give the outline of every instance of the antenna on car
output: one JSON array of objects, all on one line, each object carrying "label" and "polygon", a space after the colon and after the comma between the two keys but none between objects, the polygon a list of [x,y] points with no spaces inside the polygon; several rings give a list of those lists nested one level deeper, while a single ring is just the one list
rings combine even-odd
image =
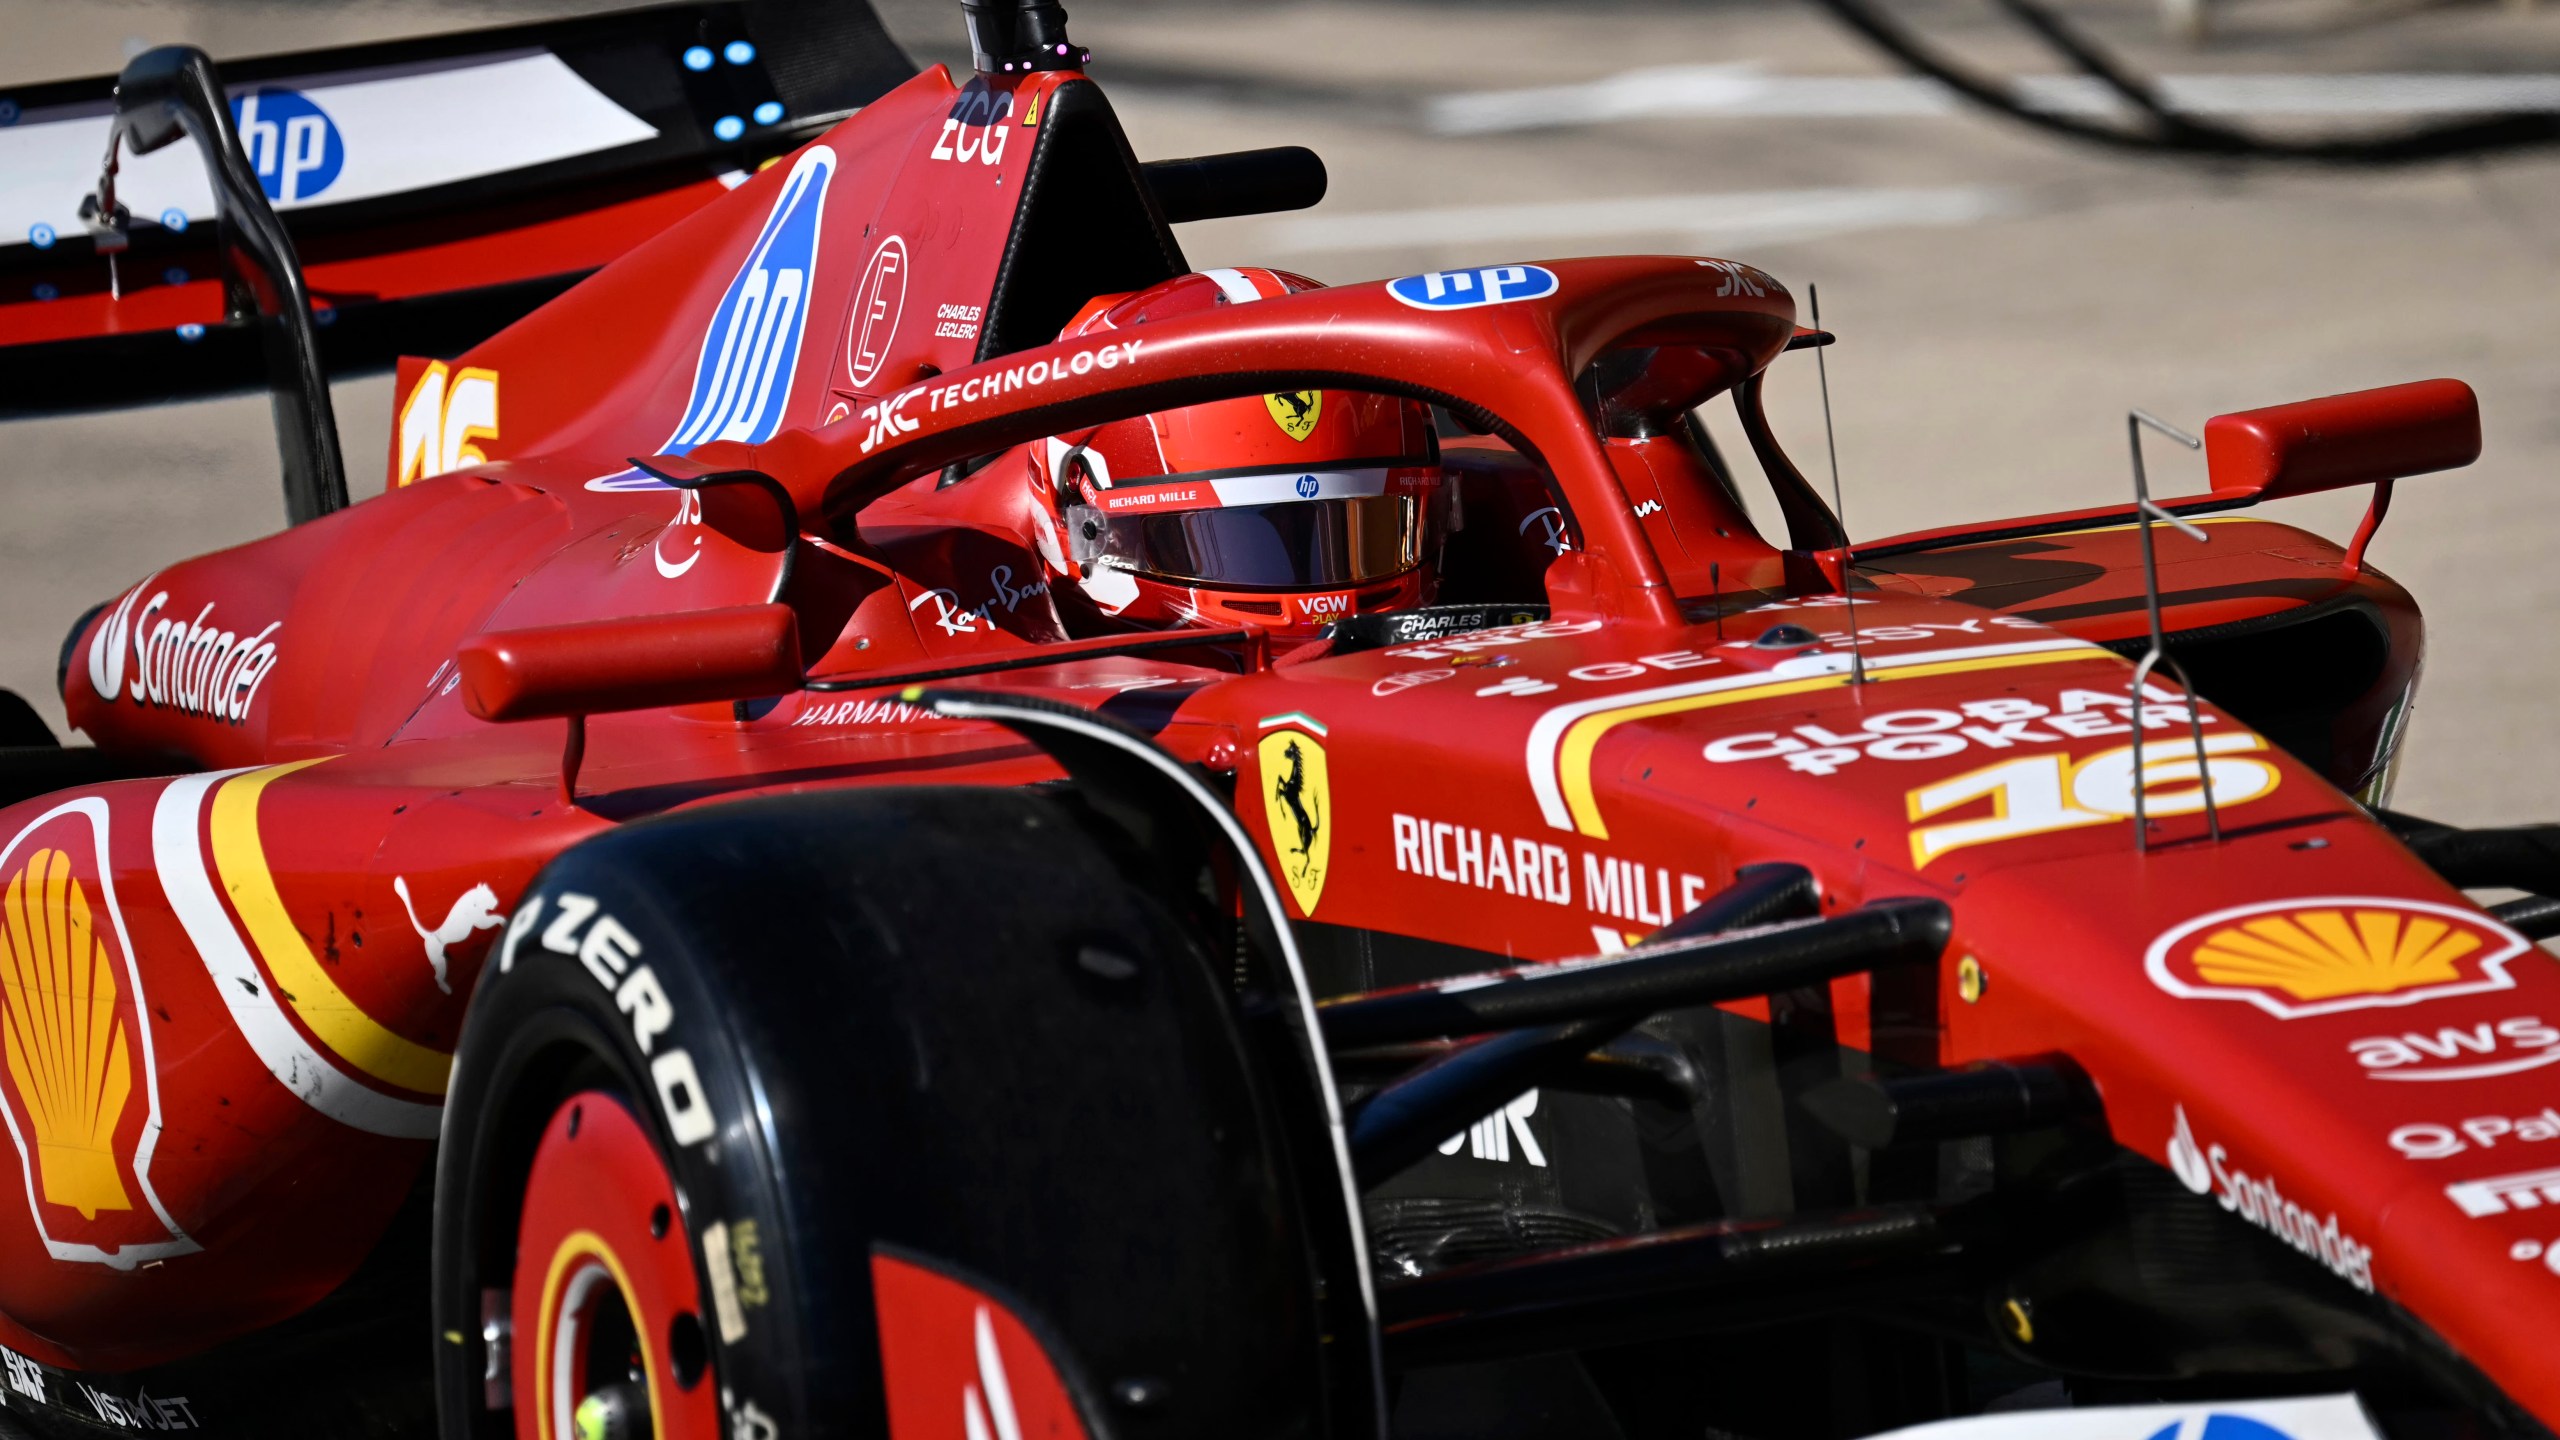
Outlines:
[{"label": "antenna on car", "polygon": [[[1817,345],[1815,352],[1824,419],[1827,455],[1834,494],[1834,513],[1839,525],[1841,540],[1839,570],[1839,581],[1844,604],[1851,657],[1851,685],[1865,684],[1861,643],[1854,612],[1854,599],[1850,568],[1852,553],[1849,545],[1845,516],[1824,353],[1827,347]],[[1814,330],[1821,330],[1818,285],[1808,284],[1808,293]]]},{"label": "antenna on car", "polygon": [[2205,532],[2154,503],[2149,496],[2141,441],[2142,431],[2146,426],[2192,449],[2202,448],[2202,440],[2138,408],[2128,412],[2128,431],[2151,646],[2135,669],[2129,692],[2133,814],[2138,852],[2148,852],[2143,745],[2143,690],[2155,667],[2166,664],[2184,689],[2198,769],[2197,782],[2212,839],[2218,844],[2222,837],[2195,688],[2182,666],[2166,650],[2155,552],[2151,526],[2156,517],[2200,543],[2210,543]]}]

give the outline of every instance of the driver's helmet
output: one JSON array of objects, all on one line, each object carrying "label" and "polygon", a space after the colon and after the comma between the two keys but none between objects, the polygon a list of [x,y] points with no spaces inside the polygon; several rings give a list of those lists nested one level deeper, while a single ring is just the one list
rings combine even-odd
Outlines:
[{"label": "driver's helmet", "polygon": [[[1101,612],[1139,626],[1255,624],[1282,635],[1306,635],[1349,615],[1428,604],[1436,587],[1434,565],[1442,528],[1443,478],[1430,411],[1413,400],[1359,391],[1313,389],[1249,396],[1168,410],[1055,436],[1035,448],[1034,467],[1055,508],[1073,582]],[[1320,287],[1305,277],[1257,267],[1189,274],[1090,304],[1060,337],[1090,335]]]}]

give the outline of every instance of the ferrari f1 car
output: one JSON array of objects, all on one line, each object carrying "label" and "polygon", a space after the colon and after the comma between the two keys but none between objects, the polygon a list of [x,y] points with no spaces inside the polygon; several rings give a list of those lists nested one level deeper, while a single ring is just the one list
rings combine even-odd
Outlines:
[{"label": "ferrari f1 car", "polygon": [[[2397,481],[2475,458],[2473,394],[2443,379],[2214,417],[2205,494],[1851,543],[1770,432],[1763,382],[1824,344],[1781,281],[1745,263],[1674,255],[1504,263],[1329,288],[1271,270],[1190,271],[1170,223],[1312,203],[1323,171],[1301,150],[1139,164],[1054,5],[969,2],[976,73],[836,83],[889,53],[787,7],[699,6],[392,51],[257,61],[232,88],[194,51],[146,53],[113,90],[36,96],[17,114],[111,157],[79,218],[5,255],[11,364],[80,400],[275,376],[290,527],[138,578],[69,627],[58,683],[79,747],[15,706],[0,763],[0,1106],[16,1176],[0,1203],[0,1428],[470,1437],[1849,1436],[1944,1420],[1987,1434],[2545,1436],[2560,1418],[2559,975],[2533,941],[2560,928],[2551,831],[2460,831],[2383,809],[2422,656],[2419,609],[2364,553]],[[502,67],[595,141],[496,175],[391,176],[366,117]],[[349,505],[323,379],[398,338],[517,316],[458,354],[401,361],[383,490]],[[2368,522],[2344,548],[2249,507],[2345,485],[2373,487]],[[141,161],[184,136],[205,157],[210,213],[148,198]],[[1697,414],[1730,402],[1752,455],[1721,454]],[[138,278],[210,239],[208,279]],[[1741,483],[1768,486],[1783,534],[1754,527]]]}]

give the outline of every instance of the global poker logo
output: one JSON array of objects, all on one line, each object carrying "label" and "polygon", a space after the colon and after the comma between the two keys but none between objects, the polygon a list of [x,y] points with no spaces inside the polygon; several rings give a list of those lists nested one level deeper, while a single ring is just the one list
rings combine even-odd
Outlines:
[{"label": "global poker logo", "polygon": [[[685,412],[659,450],[677,456],[716,440],[761,443],[779,432],[806,328],[827,189],[838,160],[831,148],[819,144],[803,151],[786,176],[772,208],[738,272],[730,282],[705,331]],[[633,468],[587,481],[592,491],[665,490],[666,483]]]},{"label": "global poker logo", "polygon": [[343,137],[329,115],[303,93],[284,87],[263,87],[234,98],[231,106],[240,144],[270,201],[287,204],[310,200],[328,189],[340,176],[347,156]]}]

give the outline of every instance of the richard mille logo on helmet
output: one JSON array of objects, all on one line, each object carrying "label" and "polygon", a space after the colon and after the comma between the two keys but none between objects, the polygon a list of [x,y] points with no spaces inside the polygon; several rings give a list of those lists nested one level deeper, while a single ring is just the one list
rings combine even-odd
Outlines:
[{"label": "richard mille logo on helmet", "polygon": [[2277,1017],[2289,1019],[2513,988],[2505,966],[2530,947],[2523,938],[2479,912],[2429,902],[2373,897],[2315,897],[2237,907],[2196,918],[2163,934],[2150,948],[2146,968],[2159,987],[2181,997],[2244,1001]]},{"label": "richard mille logo on helmet", "polygon": [[1330,852],[1330,796],[1326,754],[1319,737],[1325,733],[1322,724],[1295,712],[1263,719],[1258,754],[1266,812],[1281,873],[1302,914],[1313,915],[1325,884]]},{"label": "richard mille logo on helmet", "polygon": [[1318,390],[1271,393],[1265,396],[1266,405],[1278,427],[1294,441],[1304,442],[1317,426],[1322,411],[1323,392]]}]

